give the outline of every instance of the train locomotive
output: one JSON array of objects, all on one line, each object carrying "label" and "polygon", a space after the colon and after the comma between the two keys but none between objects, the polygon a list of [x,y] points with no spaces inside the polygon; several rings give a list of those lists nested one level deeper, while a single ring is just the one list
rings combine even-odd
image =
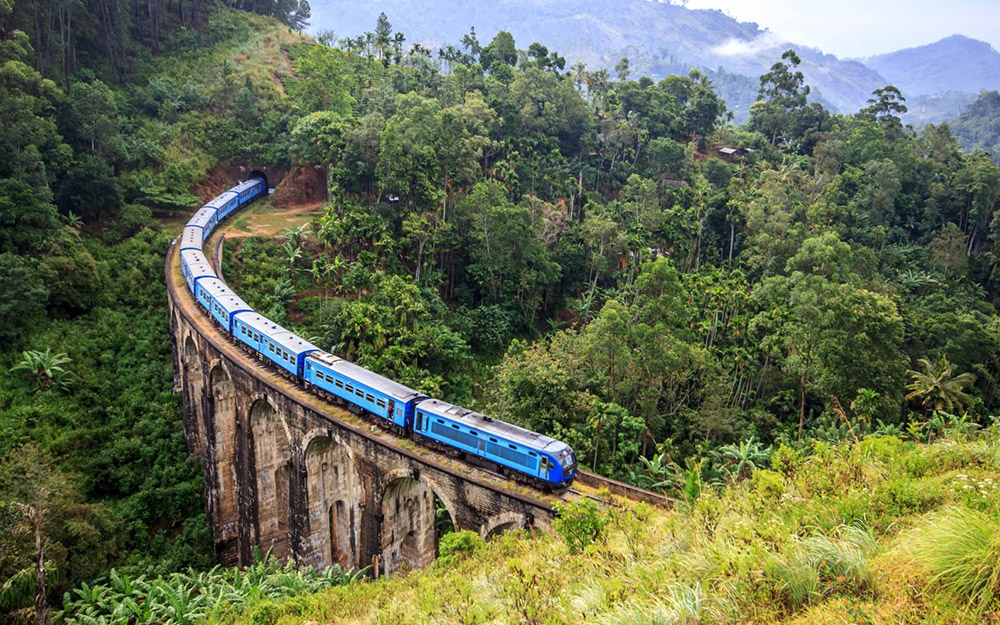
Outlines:
[{"label": "train locomotive", "polygon": [[428,396],[321,349],[256,312],[224,283],[211,266],[202,249],[205,242],[221,221],[268,191],[264,178],[252,177],[219,195],[199,209],[187,224],[179,238],[182,273],[189,290],[203,309],[240,346],[312,391],[376,422],[388,429],[424,445],[544,489],[558,491],[569,487],[577,473],[577,458],[572,448],[565,443],[540,434]]}]

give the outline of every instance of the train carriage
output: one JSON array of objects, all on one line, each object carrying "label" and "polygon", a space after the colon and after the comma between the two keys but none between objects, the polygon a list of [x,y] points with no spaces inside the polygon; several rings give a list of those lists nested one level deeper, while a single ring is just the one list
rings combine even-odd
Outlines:
[{"label": "train carriage", "polygon": [[181,237],[180,246],[180,251],[191,250],[202,252],[203,244],[202,228],[195,226],[191,226],[190,224],[185,227]]},{"label": "train carriage", "polygon": [[195,294],[195,283],[200,279],[206,277],[217,277],[214,270],[201,250],[184,249],[180,252],[182,272],[191,292]]},{"label": "train carriage", "polygon": [[252,178],[233,187],[230,191],[237,195],[239,205],[241,206],[261,195],[267,193],[264,180],[260,178]]},{"label": "train carriage", "polygon": [[243,312],[252,312],[252,308],[238,296],[221,280],[217,278],[203,278],[195,283],[196,298],[201,305],[207,309],[212,317],[229,332],[232,333],[232,324],[234,315]]},{"label": "train carriage", "polygon": [[217,210],[212,207],[206,206],[199,209],[188,223],[188,227],[200,227],[202,230],[202,244],[210,236],[218,221]]},{"label": "train carriage", "polygon": [[296,376],[302,379],[305,356],[319,350],[316,346],[259,314],[253,311],[235,315],[233,326],[233,334],[236,339],[249,346],[267,359]]},{"label": "train carriage", "polygon": [[309,355],[306,359],[304,375],[305,381],[343,400],[361,408],[406,430],[412,424],[414,405],[427,396],[412,389],[331,354],[319,351]]},{"label": "train carriage", "polygon": [[468,455],[484,459],[548,483],[568,486],[575,476],[577,467],[576,457],[571,448],[563,442],[437,399],[427,399],[417,404],[413,427],[415,433],[448,446],[462,450]]},{"label": "train carriage", "polygon": [[229,190],[220,194],[204,205],[204,208],[211,208],[216,210],[217,214],[217,221],[221,221],[224,219],[239,206],[238,195],[231,190]]}]

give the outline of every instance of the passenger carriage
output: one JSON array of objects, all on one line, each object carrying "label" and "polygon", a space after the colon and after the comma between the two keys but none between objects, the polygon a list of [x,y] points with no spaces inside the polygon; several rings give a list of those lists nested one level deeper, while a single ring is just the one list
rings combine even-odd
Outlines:
[{"label": "passenger carriage", "polygon": [[208,239],[218,222],[217,209],[207,206],[200,208],[188,223],[188,226],[199,227],[202,229],[202,243]]},{"label": "passenger carriage", "polygon": [[428,399],[417,404],[413,426],[413,431],[418,435],[462,451],[468,456],[477,457],[518,472],[546,483],[567,487],[576,475],[577,461],[572,449],[563,442],[437,399]]},{"label": "passenger carriage", "polygon": [[191,292],[195,292],[195,283],[200,279],[206,277],[217,277],[214,270],[201,250],[184,249],[180,252],[182,272]]},{"label": "passenger carriage", "polygon": [[185,227],[181,237],[180,246],[180,251],[191,250],[202,252],[203,244],[202,228],[195,226],[191,226],[190,223]]},{"label": "passenger carriage", "polygon": [[267,192],[264,179],[258,178],[252,178],[233,187],[229,192],[236,193],[239,206],[243,205],[257,197]]},{"label": "passenger carriage", "polygon": [[304,376],[306,382],[391,423],[402,429],[408,429],[412,422],[415,403],[427,397],[412,389],[329,353],[318,351],[306,357]]},{"label": "passenger carriage", "polygon": [[229,214],[239,207],[238,195],[231,190],[229,190],[220,194],[204,205],[204,208],[211,208],[216,210],[217,216],[217,221],[221,221],[226,218]]},{"label": "passenger carriage", "polygon": [[305,356],[318,350],[316,346],[258,313],[251,311],[235,315],[233,326],[233,336],[239,341],[247,345],[267,359],[298,378],[302,378]]},{"label": "passenger carriage", "polygon": [[214,277],[199,279],[195,284],[196,298],[199,303],[208,310],[211,316],[230,333],[232,333],[232,324],[234,315],[243,312],[252,312],[252,308],[238,296],[220,279]]}]

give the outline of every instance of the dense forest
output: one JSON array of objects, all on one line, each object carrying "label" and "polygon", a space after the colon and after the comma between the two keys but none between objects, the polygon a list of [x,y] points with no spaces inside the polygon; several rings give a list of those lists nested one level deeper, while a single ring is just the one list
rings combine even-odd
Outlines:
[{"label": "dense forest", "polygon": [[1000,92],[994,91],[982,91],[976,100],[967,107],[958,118],[949,123],[959,143],[970,150],[982,150],[990,154],[994,161],[1000,161]]},{"label": "dense forest", "polygon": [[733,126],[709,76],[696,71],[654,82],[619,62],[615,74],[567,63],[542,43],[520,44],[504,31],[484,42],[474,32],[436,53],[406,40],[383,15],[370,34],[313,43],[295,32],[307,18],[308,4],[130,3],[0,2],[0,151],[0,365],[9,373],[0,384],[0,569],[2,610],[31,610],[40,580],[48,578],[50,599],[111,569],[153,575],[212,566],[210,533],[203,515],[202,469],[185,453],[178,395],[174,396],[162,277],[163,253],[194,206],[233,181],[219,174],[234,162],[290,172],[283,185],[317,177],[326,189],[321,217],[278,238],[252,237],[227,247],[224,274],[253,307],[336,353],[426,392],[565,439],[590,469],[683,497],[778,458],[810,452],[819,443],[886,435],[925,441],[973,424],[989,425],[999,406],[1000,170],[985,153],[962,154],[946,124],[915,130],[900,123],[906,101],[891,85],[874,92],[868,106],[852,115],[832,114],[810,99],[794,51],[786,52],[763,77],[747,125]]}]

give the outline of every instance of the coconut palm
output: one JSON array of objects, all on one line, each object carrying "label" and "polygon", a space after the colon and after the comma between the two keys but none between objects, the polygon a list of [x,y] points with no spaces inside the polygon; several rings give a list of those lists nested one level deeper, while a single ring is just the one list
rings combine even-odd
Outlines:
[{"label": "coconut palm", "polygon": [[974,403],[973,398],[965,391],[973,385],[976,378],[974,374],[966,373],[954,375],[953,366],[944,355],[935,362],[923,357],[917,361],[923,371],[908,370],[907,374],[912,377],[912,382],[906,386],[908,393],[905,399],[918,400],[925,414],[930,410],[950,412],[956,414],[964,414]]}]

